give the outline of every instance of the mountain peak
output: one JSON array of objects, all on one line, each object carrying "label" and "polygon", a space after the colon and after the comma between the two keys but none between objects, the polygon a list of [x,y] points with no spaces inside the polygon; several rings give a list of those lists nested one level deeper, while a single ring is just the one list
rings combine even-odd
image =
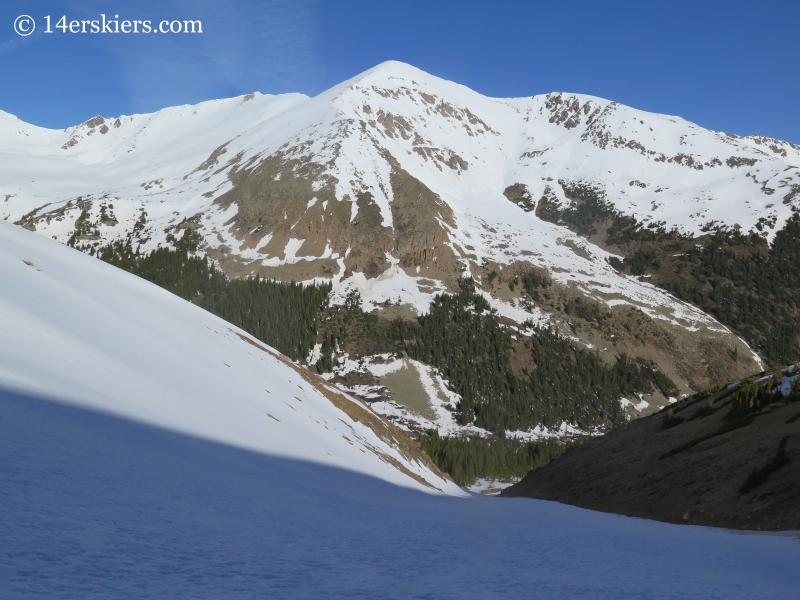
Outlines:
[{"label": "mountain peak", "polygon": [[359,80],[373,78],[386,78],[409,79],[417,78],[422,79],[434,77],[424,71],[410,64],[394,60],[387,60],[364,71],[351,80]]}]

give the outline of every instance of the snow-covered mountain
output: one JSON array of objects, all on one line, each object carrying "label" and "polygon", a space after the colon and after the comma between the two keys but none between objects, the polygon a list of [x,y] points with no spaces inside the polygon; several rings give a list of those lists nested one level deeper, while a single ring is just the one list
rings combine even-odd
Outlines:
[{"label": "snow-covered mountain", "polygon": [[[597,290],[602,287],[648,305],[670,305],[677,317],[702,320],[702,316],[679,308],[644,285],[621,280],[602,262],[605,252],[540,219],[525,206],[525,197],[533,204],[544,195],[568,204],[559,180],[586,181],[603,188],[607,201],[623,213],[695,234],[711,222],[751,229],[763,218],[778,229],[800,200],[800,148],[782,141],[710,131],[679,118],[648,113],[594,97],[558,93],[517,99],[492,99],[399,62],[386,62],[311,99],[299,94],[264,96],[259,94],[166,109],[153,114],[105,119],[99,116],[68,130],[45,130],[0,113],[1,216],[66,243],[84,209],[100,240],[119,239],[134,231],[144,250],[164,243],[184,219],[202,215],[194,226],[204,237],[205,247],[235,274],[257,271],[300,277],[351,277],[377,301],[390,297],[399,285],[416,289],[415,307],[423,308],[427,298],[420,274],[439,281],[486,261],[508,264],[521,260],[556,268],[556,277]],[[528,192],[513,202],[503,193],[518,183]]]},{"label": "snow-covered mountain", "polygon": [[458,487],[440,474],[428,459],[396,427],[386,422],[361,403],[345,395],[230,324],[152,284],[71,249],[4,222],[0,225],[0,341],[0,388],[72,404],[168,430],[261,453],[351,470],[415,489],[461,494]]},{"label": "snow-covered mountain", "polygon": [[[146,252],[189,230],[202,235],[200,249],[233,277],[255,273],[287,280],[332,280],[338,300],[351,288],[360,289],[365,307],[391,318],[426,311],[430,297],[469,273],[519,347],[531,339],[530,321],[551,321],[566,335],[612,359],[626,349],[656,364],[682,388],[721,367],[731,377],[758,369],[749,347],[713,318],[642,280],[610,268],[607,248],[536,216],[538,199],[567,203],[563,182],[589,181],[619,210],[695,233],[708,220],[778,228],[795,202],[797,148],[774,140],[732,137],[595,98],[558,95],[510,100],[492,100],[399,63],[385,63],[315,98],[256,94],[128,117],[95,119],[64,131],[44,130],[0,112],[0,218],[0,302],[0,579],[4,597],[51,595],[199,598],[360,596],[375,597],[672,597],[787,598],[798,588],[796,539],[656,523],[546,502],[469,496],[440,473],[408,437],[378,412],[411,429],[439,429],[442,435],[487,435],[491,432],[453,420],[458,397],[434,366],[396,355],[340,356],[328,383],[245,332],[156,286],[54,241],[88,250],[128,237]],[[552,303],[585,296],[610,309],[604,328],[584,329],[509,286],[515,275],[535,266],[549,271]],[[560,429],[505,433],[536,438],[575,431],[564,422]],[[367,373],[382,385],[360,385],[355,372]],[[342,386],[371,399],[369,406],[342,392]]]},{"label": "snow-covered mountain", "polygon": [[[713,373],[742,374],[759,370],[760,360],[745,343],[704,312],[639,278],[619,273],[609,263],[614,248],[541,218],[536,209],[545,198],[551,207],[570,205],[569,186],[587,185],[600,192],[609,207],[642,223],[697,235],[712,224],[776,232],[800,203],[800,147],[764,137],[744,137],[707,130],[680,118],[644,112],[595,97],[561,93],[514,99],[492,99],[399,62],[386,62],[313,98],[297,94],[270,96],[256,94],[120,118],[96,117],[69,130],[45,130],[0,112],[0,217],[84,250],[128,236],[146,252],[191,229],[203,236],[200,248],[232,278],[254,274],[290,281],[331,280],[339,300],[351,287],[359,290],[367,310],[398,303],[420,315],[437,292],[453,289],[457,277],[471,274],[498,313],[512,322],[550,322],[586,346],[612,355],[622,350],[655,361],[684,390],[710,384]],[[592,336],[576,331],[517,291],[492,286],[492,272],[516,274],[532,266],[546,269],[563,294],[584,297],[614,310],[636,309],[658,333],[649,341],[637,333],[624,343],[615,335]],[[732,366],[726,352],[741,358]]]}]

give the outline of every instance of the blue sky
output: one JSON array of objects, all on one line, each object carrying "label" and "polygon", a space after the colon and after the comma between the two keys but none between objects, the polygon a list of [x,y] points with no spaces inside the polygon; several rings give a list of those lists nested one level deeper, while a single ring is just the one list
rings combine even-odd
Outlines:
[{"label": "blue sky", "polygon": [[[260,91],[267,94],[297,91],[313,95],[387,59],[401,60],[490,96],[523,96],[555,91],[578,92],[607,98],[645,110],[678,115],[707,127],[744,135],[757,133],[800,143],[799,2],[629,1],[432,1],[405,0],[401,2],[297,0],[236,1],[182,0],[35,0],[5,0],[0,9],[0,108],[34,124],[64,128],[99,114],[106,116],[152,111],[167,106]],[[44,34],[44,18],[95,19],[102,13],[126,19],[202,19],[203,35],[120,35]],[[14,34],[13,23],[18,14],[29,14],[38,22],[37,32],[24,39]]]}]

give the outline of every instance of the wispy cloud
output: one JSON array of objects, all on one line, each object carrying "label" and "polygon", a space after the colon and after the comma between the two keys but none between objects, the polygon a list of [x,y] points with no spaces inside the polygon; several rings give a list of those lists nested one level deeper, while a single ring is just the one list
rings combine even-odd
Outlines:
[{"label": "wispy cloud", "polygon": [[[315,93],[320,70],[318,17],[314,0],[270,0],[263,2],[244,0],[231,2],[171,0],[158,2],[146,0],[127,3],[116,10],[121,19],[200,19],[203,24],[203,34],[93,36],[88,41],[116,57],[120,76],[127,87],[131,106],[138,112],[151,111],[170,105],[187,103],[251,92],[276,93],[295,91]],[[93,11],[109,14],[108,2],[96,1],[75,3],[75,9],[85,15]]]},{"label": "wispy cloud", "polygon": [[6,42],[0,43],[0,56],[4,55],[28,44],[34,43],[41,38],[37,36],[25,37],[21,37],[17,36],[17,37],[10,39]]}]

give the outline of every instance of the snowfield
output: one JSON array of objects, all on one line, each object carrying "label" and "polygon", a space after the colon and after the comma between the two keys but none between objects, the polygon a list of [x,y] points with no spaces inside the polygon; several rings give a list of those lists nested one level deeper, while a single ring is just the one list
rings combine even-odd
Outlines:
[{"label": "snowfield", "polygon": [[0,223],[0,568],[0,597],[155,598],[317,598],[322,597],[413,598],[791,598],[800,588],[800,540],[795,534],[761,535],[665,524],[599,513],[541,501],[490,498],[467,494],[403,452],[402,446],[351,417],[357,402],[339,395],[232,326],[157,287],[81,253],[7,223]]}]

